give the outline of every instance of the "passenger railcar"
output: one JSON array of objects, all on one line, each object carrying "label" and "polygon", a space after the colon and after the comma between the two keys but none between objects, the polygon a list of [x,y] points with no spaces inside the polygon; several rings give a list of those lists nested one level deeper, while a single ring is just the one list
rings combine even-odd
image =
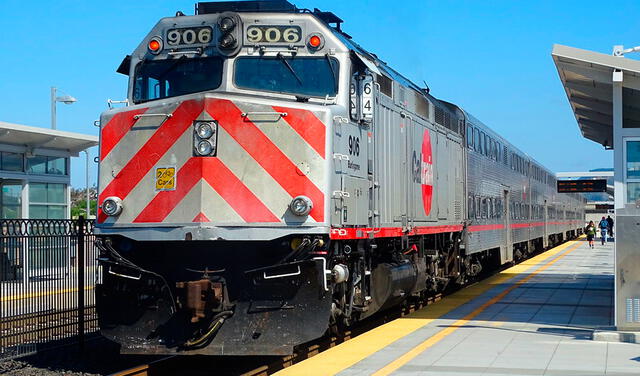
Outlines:
[{"label": "passenger railcar", "polygon": [[96,295],[102,333],[122,345],[122,352],[245,355],[291,353],[294,346],[321,336],[328,328],[346,326],[408,299],[436,293],[451,283],[464,283],[486,267],[510,263],[581,232],[584,202],[577,196],[556,193],[553,174],[455,104],[436,99],[428,90],[417,86],[357,44],[341,28],[341,20],[332,13],[297,9],[286,1],[198,3],[193,17],[182,14],[161,19],[117,71],[129,76],[128,105],[103,112],[100,123],[98,243],[101,273]]}]

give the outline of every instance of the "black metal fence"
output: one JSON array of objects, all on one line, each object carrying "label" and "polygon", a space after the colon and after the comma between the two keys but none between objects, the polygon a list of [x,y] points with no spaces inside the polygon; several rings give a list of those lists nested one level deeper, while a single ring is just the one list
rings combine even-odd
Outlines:
[{"label": "black metal fence", "polygon": [[98,254],[94,244],[93,221],[79,220],[0,220],[0,358],[14,357],[33,353],[48,347],[77,342],[81,347],[84,342],[84,334],[99,330],[95,308],[94,285],[98,274],[96,258]]}]

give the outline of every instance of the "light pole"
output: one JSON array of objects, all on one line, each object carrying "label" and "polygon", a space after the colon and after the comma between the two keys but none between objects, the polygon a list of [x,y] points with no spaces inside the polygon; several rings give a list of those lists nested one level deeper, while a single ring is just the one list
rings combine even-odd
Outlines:
[{"label": "light pole", "polygon": [[85,181],[86,191],[86,206],[85,219],[88,220],[90,219],[90,203],[89,182],[89,154],[87,149],[85,149],[84,152],[86,155],[86,177]]},{"label": "light pole", "polygon": [[57,87],[51,87],[51,128],[56,130],[56,103],[61,102],[67,104],[71,104],[77,101],[77,99],[69,95],[57,96]]}]

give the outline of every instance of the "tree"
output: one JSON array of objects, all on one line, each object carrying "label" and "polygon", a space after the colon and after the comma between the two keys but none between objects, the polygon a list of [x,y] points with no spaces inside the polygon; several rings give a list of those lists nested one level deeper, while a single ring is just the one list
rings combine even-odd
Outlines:
[{"label": "tree", "polygon": [[[70,194],[71,198],[71,218],[78,218],[81,214],[87,218],[86,211],[86,189],[79,189],[71,188]],[[89,218],[95,217],[97,208],[97,187],[94,186],[89,188],[90,207],[91,215]]]}]

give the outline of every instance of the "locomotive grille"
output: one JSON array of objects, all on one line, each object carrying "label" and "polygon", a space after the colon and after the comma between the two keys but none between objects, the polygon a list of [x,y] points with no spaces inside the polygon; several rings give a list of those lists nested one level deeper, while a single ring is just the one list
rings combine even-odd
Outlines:
[{"label": "locomotive grille", "polygon": [[417,114],[423,117],[423,118],[428,119],[429,117],[429,104],[427,100],[420,94],[416,92],[414,92],[415,98],[415,102],[416,110]]},{"label": "locomotive grille", "polygon": [[447,128],[453,131],[451,121],[451,117],[449,112],[444,112],[444,123],[443,125]]},{"label": "locomotive grille", "polygon": [[456,220],[460,220],[462,217],[461,201],[459,200],[455,200],[454,205],[454,212],[455,218]]},{"label": "locomotive grille", "polygon": [[380,92],[391,98],[393,97],[392,92],[393,94],[393,83],[391,79],[383,75],[376,75],[376,80],[377,82],[380,86]]},{"label": "locomotive grille", "polygon": [[445,126],[444,117],[444,110],[441,108],[436,106],[435,109],[435,122],[440,125]]}]

